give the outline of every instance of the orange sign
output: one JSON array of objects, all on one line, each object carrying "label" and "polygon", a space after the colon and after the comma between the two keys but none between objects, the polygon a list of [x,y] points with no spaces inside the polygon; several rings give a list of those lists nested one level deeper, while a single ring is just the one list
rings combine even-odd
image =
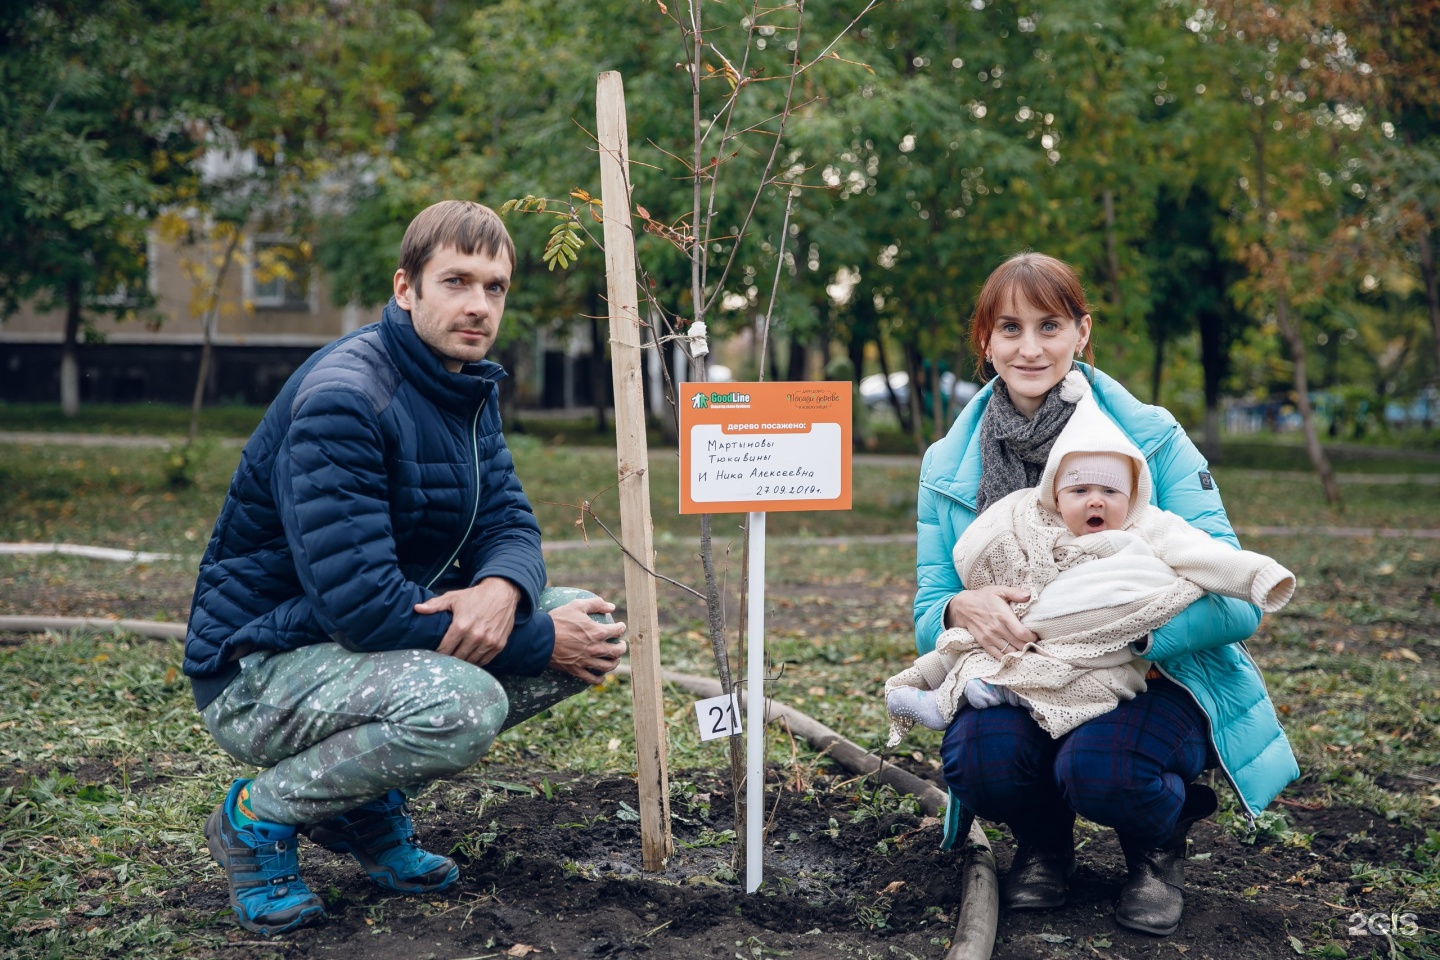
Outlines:
[{"label": "orange sign", "polygon": [[829,510],[851,509],[851,480],[852,386],[850,382],[811,382],[693,383],[680,384],[680,510],[681,514]]}]

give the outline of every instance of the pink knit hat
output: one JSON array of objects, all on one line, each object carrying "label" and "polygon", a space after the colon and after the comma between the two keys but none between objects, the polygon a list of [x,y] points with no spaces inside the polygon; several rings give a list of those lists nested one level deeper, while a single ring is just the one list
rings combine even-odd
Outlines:
[{"label": "pink knit hat", "polygon": [[1134,459],[1121,453],[1077,451],[1064,456],[1056,473],[1055,488],[1057,492],[1066,488],[1083,484],[1094,484],[1109,487],[1130,496],[1133,490],[1135,463]]}]

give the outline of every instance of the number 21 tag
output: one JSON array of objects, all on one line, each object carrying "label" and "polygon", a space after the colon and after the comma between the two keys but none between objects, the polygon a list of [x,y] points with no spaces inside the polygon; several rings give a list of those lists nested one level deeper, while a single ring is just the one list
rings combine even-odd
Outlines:
[{"label": "number 21 tag", "polygon": [[724,694],[695,702],[695,707],[700,733],[700,740],[705,741],[725,737],[743,732],[737,705],[739,697],[728,697]]}]

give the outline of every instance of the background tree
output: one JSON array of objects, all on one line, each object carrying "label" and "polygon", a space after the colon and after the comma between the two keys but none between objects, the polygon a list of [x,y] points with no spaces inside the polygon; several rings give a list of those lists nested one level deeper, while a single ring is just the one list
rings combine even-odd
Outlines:
[{"label": "background tree", "polygon": [[80,403],[78,344],[94,315],[134,316],[152,303],[147,279],[146,228],[176,183],[189,176],[181,161],[195,148],[193,131],[174,118],[174,66],[189,57],[184,29],[167,28],[188,5],[178,0],[124,0],[102,5],[69,0],[32,0],[8,6],[0,15],[0,127],[6,134],[0,141],[0,319],[32,299],[45,309],[64,309],[60,391],[63,411],[73,417]]}]

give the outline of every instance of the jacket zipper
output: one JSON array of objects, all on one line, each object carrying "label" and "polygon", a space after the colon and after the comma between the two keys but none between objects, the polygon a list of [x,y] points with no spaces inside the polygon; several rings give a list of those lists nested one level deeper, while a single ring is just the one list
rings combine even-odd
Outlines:
[{"label": "jacket zipper", "polygon": [[478,420],[485,406],[486,401],[482,399],[473,416],[471,425],[472,457],[474,468],[474,497],[470,519],[463,529],[461,537],[450,557],[430,576],[424,585],[427,591],[454,561],[468,539],[477,515],[480,497],[480,467],[478,453]]},{"label": "jacket zipper", "polygon": [[[1207,732],[1207,740],[1216,757],[1222,771],[1244,810],[1247,826],[1254,833],[1256,817],[1221,755],[1212,733]],[[1193,693],[1187,686],[1168,674],[1158,662],[1151,661],[1159,672],[1186,692],[1201,713],[1207,720],[1207,726],[1213,728],[1213,721]],[[922,481],[921,485],[935,493],[973,512],[975,508],[973,504],[967,504],[958,497],[928,482]],[[1144,454],[1147,460],[1174,437],[1173,431],[1171,435],[1160,440],[1150,454]],[[1247,659],[1255,666],[1242,641],[1240,646]]]},{"label": "jacket zipper", "polygon": [[[1223,773],[1244,810],[1249,831],[1253,834],[1255,830],[1255,815],[1243,794],[1239,789],[1236,780],[1226,765],[1213,735],[1213,720],[1193,692],[1184,684],[1171,675],[1156,661],[1150,661],[1160,674],[1185,691],[1200,712],[1207,719],[1207,740]],[[1249,660],[1248,650],[1245,654]]]}]

